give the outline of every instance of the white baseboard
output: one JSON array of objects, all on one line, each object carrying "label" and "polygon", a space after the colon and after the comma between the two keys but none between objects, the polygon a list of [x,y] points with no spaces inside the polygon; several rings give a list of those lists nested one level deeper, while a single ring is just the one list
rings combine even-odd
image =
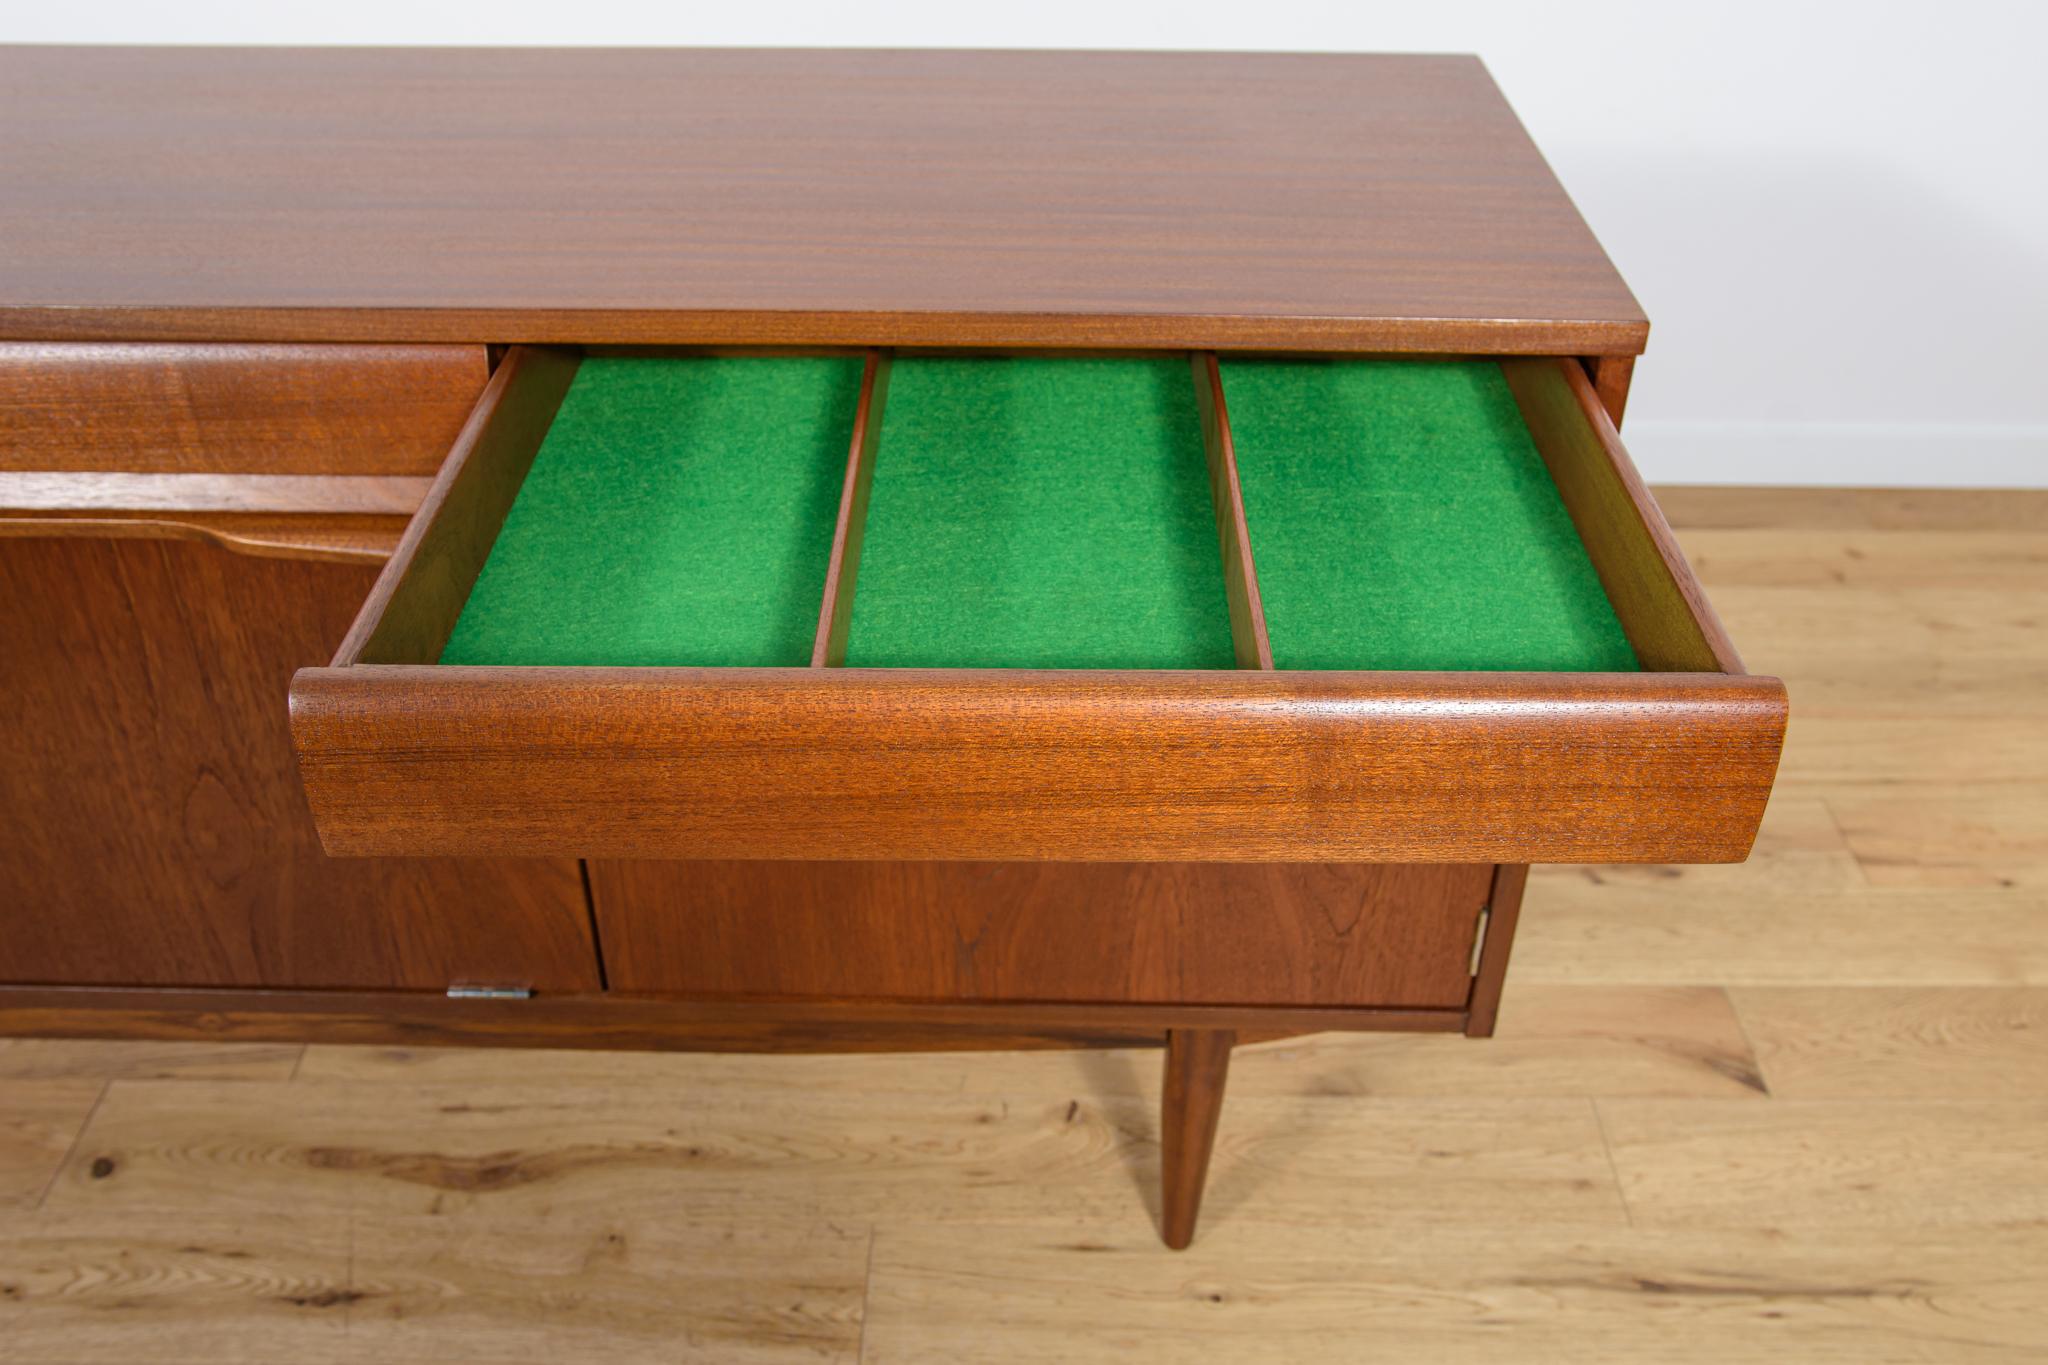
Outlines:
[{"label": "white baseboard", "polygon": [[1920,424],[1869,422],[1798,423],[1630,418],[1623,424],[1626,443],[1646,479],[1653,484],[1740,484],[1869,487],[1975,487],[2048,488],[2048,424]]}]

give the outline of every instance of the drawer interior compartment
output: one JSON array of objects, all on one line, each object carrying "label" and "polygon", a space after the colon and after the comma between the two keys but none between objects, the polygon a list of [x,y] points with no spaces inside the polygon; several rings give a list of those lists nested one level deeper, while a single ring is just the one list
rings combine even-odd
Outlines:
[{"label": "drawer interior compartment", "polygon": [[1774,775],[1787,707],[1777,680],[1746,677],[1576,360],[1254,362],[1213,356],[599,355],[515,347],[505,357],[331,666],[297,674],[290,700],[302,780],[331,853],[701,858],[1294,862],[1728,861],[1746,854]]},{"label": "drawer interior compartment", "polygon": [[[501,405],[535,404],[530,420],[494,420],[470,471],[460,559],[399,585],[387,611],[418,627],[380,635],[359,661],[481,666],[1204,669],[1611,672],[1724,666],[1705,642],[1704,602],[1642,595],[1644,574],[1677,582],[1675,548],[1663,555],[1625,487],[1597,478],[1602,452],[1573,447],[1584,419],[1531,421],[1559,362],[1159,357],[569,355],[525,351],[530,375]],[[1641,636],[1691,638],[1641,656]]]},{"label": "drawer interior compartment", "polygon": [[1230,668],[1233,646],[1195,393],[1186,360],[1157,358],[921,357],[895,361],[872,477],[864,540],[844,662],[849,666],[1116,668]]},{"label": "drawer interior compartment", "polygon": [[859,357],[598,357],[585,358],[577,369],[439,658],[442,663],[479,665],[802,666],[810,658],[863,366]]},{"label": "drawer interior compartment", "polygon": [[1609,672],[1635,670],[1638,661],[1498,365],[1486,361],[1228,360],[1221,374],[1274,665],[1282,669],[1529,670]]}]

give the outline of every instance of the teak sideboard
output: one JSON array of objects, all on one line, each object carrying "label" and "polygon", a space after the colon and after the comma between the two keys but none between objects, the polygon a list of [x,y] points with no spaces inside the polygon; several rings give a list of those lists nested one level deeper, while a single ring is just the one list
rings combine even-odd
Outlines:
[{"label": "teak sideboard", "polygon": [[0,1033],[739,1050],[1163,1045],[1163,1237],[1190,1240],[1234,1041],[1332,1029],[1491,1032],[1530,862],[1741,860],[1774,780],[1788,703],[1779,681],[1747,674],[1617,436],[1646,319],[1483,69],[1473,58],[938,52],[42,49],[0,51],[8,139],[0,151],[0,815]]}]

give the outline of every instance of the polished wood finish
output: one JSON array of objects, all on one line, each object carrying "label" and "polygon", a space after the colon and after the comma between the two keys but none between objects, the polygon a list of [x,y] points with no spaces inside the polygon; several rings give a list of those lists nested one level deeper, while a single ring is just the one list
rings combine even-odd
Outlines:
[{"label": "polished wood finish", "polygon": [[[2048,1065],[2048,822],[2036,818],[1988,841],[1980,816],[2000,806],[2046,811],[2048,491],[1658,488],[1658,498],[1753,666],[1782,673],[1802,706],[1755,856],[1742,867],[1536,868],[1497,1036],[1332,1034],[1235,1051],[1199,1246],[1179,1255],[1158,1244],[1158,1054],[987,1053],[766,1058],[387,1046],[287,1048],[178,1042],[0,1042],[0,1120],[36,1121],[38,1085],[113,1087],[50,1132],[28,1190],[50,1189],[40,1209],[0,1209],[2,1350],[21,1360],[103,1358],[141,1365],[425,1355],[616,1365],[671,1359],[692,1328],[726,1357],[812,1362],[826,1349],[792,1323],[859,1332],[870,1360],[971,1360],[998,1351],[1039,1361],[1100,1359],[1113,1339],[1119,1365],[1326,1360],[1478,1365],[1559,1360],[2037,1363],[2048,1354],[2040,1098]],[[811,1249],[848,1236],[865,1278],[865,1314],[819,1308]],[[393,1163],[306,1160],[341,1145],[447,1178],[498,1177],[473,1193],[393,1178]],[[746,1270],[692,1294],[725,1238],[745,1257],[793,1267],[781,1281]],[[1896,804],[1888,829],[1833,817],[1877,798]],[[367,1324],[403,1309],[402,1338],[362,1339]],[[287,1294],[355,1302],[317,1310],[279,1302]]]},{"label": "polished wood finish", "polygon": [[1640,352],[1648,329],[1640,308],[1475,57],[1159,53],[42,48],[0,50],[6,121],[42,132],[4,154],[0,336],[47,338],[626,343],[1233,347],[1589,355]]},{"label": "polished wood finish", "polygon": [[[274,476],[370,475],[432,477],[487,379],[482,345],[250,344],[241,339],[204,345],[134,342],[117,329],[111,342],[0,342],[0,470],[99,472],[126,476],[257,473]],[[30,288],[14,229],[40,213],[12,196],[0,213],[0,238],[11,242],[0,269],[0,293]],[[238,231],[236,223],[215,222],[196,258],[231,265],[234,250],[214,235]],[[123,193],[119,219],[132,225],[162,205],[128,197]],[[68,235],[78,227],[76,219],[46,218],[34,231]],[[12,50],[0,54],[0,67],[38,66],[37,58]],[[64,120],[46,113],[28,121],[55,130]],[[22,189],[19,165],[5,174],[12,191]],[[217,142],[212,136],[195,136],[187,151]],[[176,175],[182,154],[165,167]]]},{"label": "polished wood finish", "polygon": [[328,861],[299,792],[281,700],[293,667],[330,649],[375,574],[365,567],[250,558],[182,540],[0,538],[0,601],[7,603],[0,690],[8,718],[0,734],[0,886],[0,981],[173,985],[439,988],[463,980],[569,989],[595,986],[596,969],[577,868],[570,862]]},{"label": "polished wood finish", "polygon": [[520,347],[505,355],[460,433],[406,533],[337,652],[335,664],[391,662],[430,663],[438,659],[581,361],[577,353]]},{"label": "polished wood finish", "polygon": [[1587,357],[1586,367],[1602,406],[1607,413],[1617,431],[1622,423],[1633,376],[1635,356],[1616,356]]},{"label": "polished wood finish", "polygon": [[1501,864],[1494,868],[1486,901],[1487,923],[1471,985],[1466,1034],[1472,1037],[1490,1037],[1494,1032],[1529,869],[1526,864]]},{"label": "polished wood finish", "polygon": [[[1323,861],[1717,861],[1744,857],[1774,771],[1786,708],[1779,683],[1737,676],[1741,668],[1576,361],[1502,361],[1524,415],[1640,659],[1665,676],[1560,674],[1187,672],[433,667],[578,363],[574,353],[512,348],[330,669],[302,671],[293,687],[294,728],[309,798],[333,854],[678,858]],[[1225,563],[1240,663],[1270,665],[1214,359],[1195,358]],[[853,598],[846,551],[855,549],[882,359],[871,359],[813,659],[829,663]]]},{"label": "polished wood finish", "polygon": [[1502,370],[1621,624],[1643,668],[1656,671],[1744,673],[1742,663],[1670,529],[1620,441],[1613,424],[1582,367],[1568,360],[1503,360]]},{"label": "polished wood finish", "polygon": [[191,540],[250,555],[382,565],[389,557],[432,482],[428,477],[405,475],[280,475],[256,473],[133,473],[113,471],[23,471],[0,469],[0,537],[66,537]]},{"label": "polished wood finish", "polygon": [[173,539],[198,542],[235,553],[257,556],[381,566],[389,559],[408,523],[410,517],[296,514],[174,513],[67,516],[0,517],[0,538]]},{"label": "polished wood finish", "polygon": [[821,602],[820,615],[811,661],[811,667],[842,667],[857,589],[857,577],[876,452],[882,430],[891,362],[888,354],[871,350],[866,357],[840,502]]},{"label": "polished wood finish", "polygon": [[1226,1030],[1175,1029],[1169,1032],[1165,1050],[1161,1129],[1162,1175],[1161,1239],[1173,1251],[1188,1248],[1193,1238],[1218,1125],[1235,1035]]},{"label": "polished wood finish", "polygon": [[1235,452],[1217,358],[1213,353],[1199,352],[1190,357],[1209,472],[1211,493],[1217,521],[1235,655],[1238,668],[1272,670],[1274,666],[1243,502]]},{"label": "polished wood finish", "polygon": [[276,1042],[285,1041],[417,1046],[532,1047],[645,1051],[826,1052],[1162,1045],[1169,1029],[1220,1030],[1267,1037],[1331,1030],[1453,1033],[1465,1027],[1462,1009],[1348,1009],[1185,1005],[849,1001],[683,1001],[611,993],[542,995],[526,1000],[474,1000],[404,992],[120,989],[0,986],[0,1036]]},{"label": "polished wood finish", "polygon": [[[36,1033],[771,1050],[1163,1044],[1161,1234],[1175,1248],[1191,1241],[1234,1043],[1322,1029],[1491,1032],[1529,861],[1740,859],[1756,833],[1785,729],[1783,686],[1743,671],[1614,435],[1647,323],[1474,58],[1118,54],[48,49],[0,52],[0,110],[38,136],[0,152],[0,588],[32,605],[0,694],[21,724],[0,749],[14,834],[0,834],[0,900],[38,903],[30,928],[1,938],[0,1026]],[[1186,673],[843,669],[891,346],[1192,353],[1238,671]],[[809,669],[444,669],[434,666],[579,364],[579,347],[867,347],[867,363]],[[1647,673],[1615,676],[1275,672],[1214,350],[1573,357],[1507,362],[1508,379]],[[506,1154],[351,1152],[335,1105],[306,1166],[354,1161],[464,1197],[529,1180]],[[329,665],[293,676],[289,730],[325,846],[372,862],[320,859],[283,755],[282,672],[331,639],[396,521],[418,507]],[[126,1173],[134,1142],[61,1161],[45,1192]],[[537,1000],[445,1001],[447,984],[533,987]],[[81,1095],[49,1091],[37,1111],[70,1122]],[[556,854],[524,865],[402,858]],[[678,1137],[670,1111],[636,1160]]]},{"label": "polished wood finish", "polygon": [[1465,1008],[1475,921],[1493,874],[1488,865],[887,862],[599,862],[590,863],[590,882],[611,988],[629,992],[669,992],[693,998],[877,996],[903,1000],[1124,1002]]},{"label": "polished wood finish", "polygon": [[292,727],[307,794],[327,848],[338,855],[551,854],[615,857],[1309,861],[1731,861],[1746,855],[1774,775],[1785,722],[1785,691],[1775,679],[1696,674],[1430,674],[742,669],[361,667],[301,670],[291,687]]},{"label": "polished wood finish", "polygon": [[117,472],[20,472],[0,470],[0,517],[48,515],[72,517],[144,513],[325,514],[348,516],[411,517],[433,481],[427,477],[239,474],[137,474]]}]

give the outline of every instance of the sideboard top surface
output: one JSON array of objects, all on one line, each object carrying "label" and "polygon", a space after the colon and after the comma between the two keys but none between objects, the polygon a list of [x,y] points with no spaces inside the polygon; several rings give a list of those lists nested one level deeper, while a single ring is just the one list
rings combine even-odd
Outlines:
[{"label": "sideboard top surface", "polygon": [[0,61],[0,338],[1175,347],[1588,354],[1640,353],[1648,326],[1638,305],[1477,58],[1450,56],[762,50],[13,48]]}]

